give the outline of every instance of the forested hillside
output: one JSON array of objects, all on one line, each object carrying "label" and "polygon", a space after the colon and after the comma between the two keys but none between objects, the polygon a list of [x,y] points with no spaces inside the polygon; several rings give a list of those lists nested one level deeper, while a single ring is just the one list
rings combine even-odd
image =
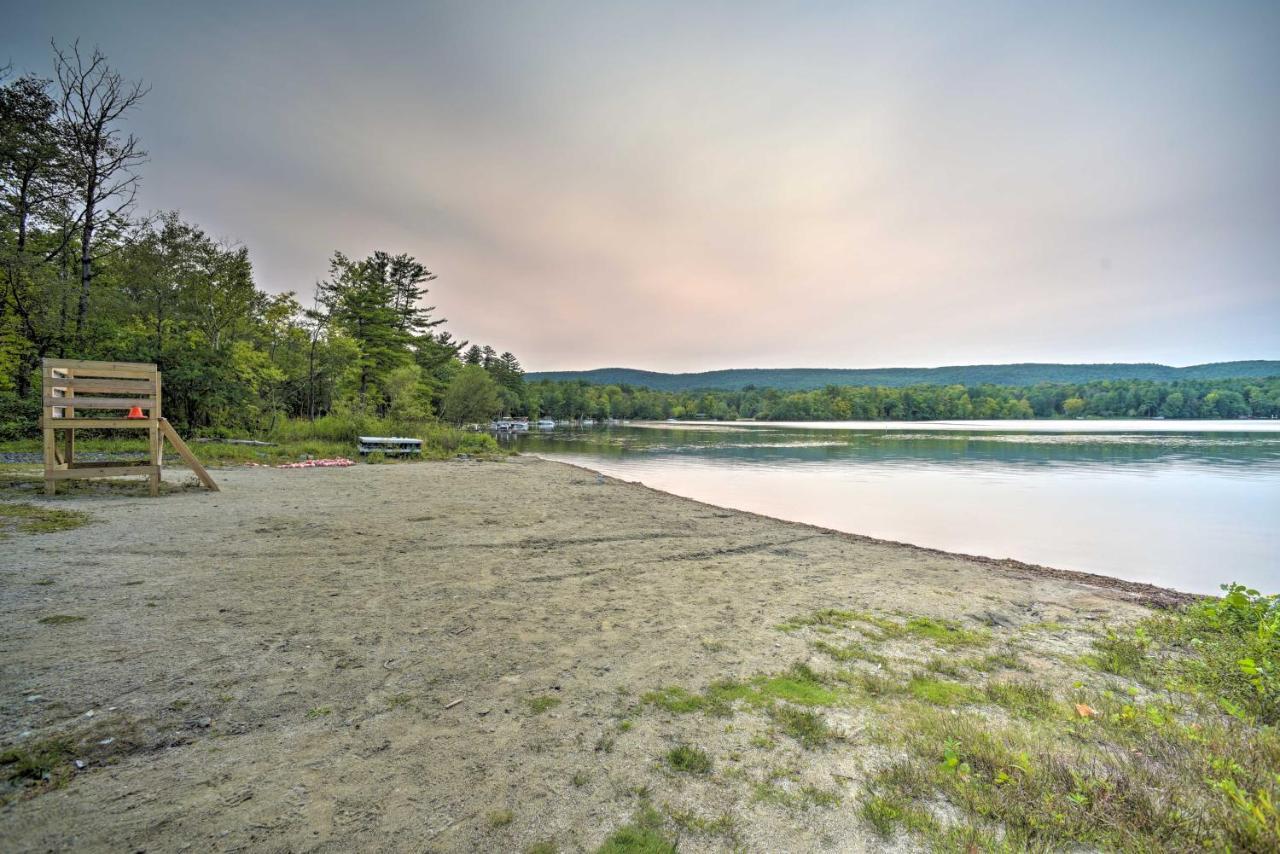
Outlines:
[{"label": "forested hillside", "polygon": [[829,369],[734,369],[692,373],[663,373],[621,368],[608,368],[580,371],[530,372],[530,380],[580,380],[603,385],[628,385],[666,391],[739,390],[749,386],[787,390],[811,390],[833,385],[899,387],[917,385],[985,385],[1029,386],[1044,383],[1084,383],[1109,380],[1173,381],[1177,380],[1280,377],[1280,361],[1253,360],[1205,364],[1179,368],[1156,364],[1061,364],[1029,363],[1002,365],[978,365],[923,368]]},{"label": "forested hillside", "polygon": [[789,392],[777,389],[751,388],[740,391],[666,392],[624,385],[595,385],[580,381],[539,381],[526,383],[525,399],[533,410],[561,418],[571,417],[661,419],[669,418],[744,419],[791,421],[820,420],[922,420],[1051,418],[1280,418],[1280,377],[1261,379],[1189,380],[1171,382],[1129,381],[1102,381],[1086,383],[1045,383],[1027,387],[992,385],[924,385],[899,388],[880,386],[830,386],[818,390]]}]

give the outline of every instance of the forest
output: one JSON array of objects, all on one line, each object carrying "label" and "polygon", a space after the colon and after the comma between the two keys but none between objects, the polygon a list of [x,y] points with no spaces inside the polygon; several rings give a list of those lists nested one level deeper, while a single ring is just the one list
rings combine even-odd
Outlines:
[{"label": "forest", "polygon": [[378,251],[362,259],[333,251],[324,278],[307,292],[268,293],[257,286],[247,246],[215,239],[177,212],[139,212],[136,198],[148,154],[127,123],[147,95],[145,83],[128,80],[100,54],[72,46],[53,49],[51,77],[3,73],[0,91],[0,440],[33,436],[38,429],[40,361],[44,356],[157,363],[164,374],[164,413],[183,430],[201,436],[321,435],[346,439],[361,429],[422,433],[430,426],[482,424],[499,414],[577,418],[822,420],[1163,417],[1170,418],[1280,417],[1280,379],[1260,377],[1153,380],[1138,378],[1032,384],[829,385],[816,389],[656,390],[633,384],[526,378],[517,356],[456,337],[424,302],[435,274],[409,254]]}]

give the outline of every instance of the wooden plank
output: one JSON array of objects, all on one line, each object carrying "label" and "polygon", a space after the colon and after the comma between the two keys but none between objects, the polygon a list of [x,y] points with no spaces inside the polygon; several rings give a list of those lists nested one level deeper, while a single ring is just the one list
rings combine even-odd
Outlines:
[{"label": "wooden plank", "polygon": [[55,369],[70,369],[78,371],[87,371],[104,369],[109,370],[124,370],[139,371],[155,373],[158,369],[155,363],[137,363],[65,359],[44,358],[43,363],[44,367]]},{"label": "wooden plank", "polygon": [[97,410],[114,409],[130,409],[134,406],[149,410],[159,406],[155,400],[148,398],[79,397],[77,397],[44,397],[44,405],[59,407],[73,407],[81,409]]},{"label": "wooden plank", "polygon": [[148,429],[154,426],[154,419],[149,418],[137,419],[111,418],[78,418],[46,418],[44,424],[46,428],[55,430],[66,429]]},{"label": "wooden plank", "polygon": [[210,491],[219,491],[218,486],[204,467],[190,450],[165,418],[159,418],[159,427],[162,434],[174,447],[179,454],[201,481]]},{"label": "wooden plank", "polygon": [[120,392],[151,396],[156,395],[156,384],[154,380],[130,379],[111,379],[72,378],[58,381],[63,385],[46,387],[46,391],[56,391],[61,389],[64,394],[71,392]]},{"label": "wooden plank", "polygon": [[59,370],[46,368],[44,372],[44,379],[59,384],[64,384],[71,378],[66,373],[76,374],[83,378],[116,378],[149,380],[156,377],[157,372],[148,370],[124,369],[99,369],[79,371],[66,371],[64,368],[60,375]]},{"label": "wooden plank", "polygon": [[156,467],[147,464],[139,465],[129,466],[102,466],[79,468],[75,468],[47,471],[45,475],[46,479],[86,479],[90,478],[141,475],[152,475]]},{"label": "wooden plank", "polygon": [[100,468],[135,467],[141,465],[151,465],[148,461],[139,457],[139,459],[123,460],[81,462],[72,462],[67,467],[71,469]]}]

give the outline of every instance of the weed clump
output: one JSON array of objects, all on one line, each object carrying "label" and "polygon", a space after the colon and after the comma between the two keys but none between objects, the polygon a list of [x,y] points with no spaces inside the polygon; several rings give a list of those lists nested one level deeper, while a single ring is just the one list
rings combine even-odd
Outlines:
[{"label": "weed clump", "polygon": [[681,744],[671,749],[664,757],[667,766],[677,772],[701,775],[710,773],[713,766],[713,761],[709,754],[697,747],[685,744]]},{"label": "weed clump", "polygon": [[560,698],[550,695],[541,695],[536,697],[526,698],[525,703],[531,713],[535,715],[543,713],[561,704]]},{"label": "weed clump", "polygon": [[770,717],[783,732],[797,741],[804,747],[810,749],[822,747],[832,740],[835,735],[822,715],[812,710],[798,709],[792,706],[783,704],[776,704],[769,709]]},{"label": "weed clump", "polygon": [[613,832],[597,850],[597,854],[676,854],[677,849],[675,844],[665,833],[662,816],[651,806],[646,804],[637,811],[631,822]]}]

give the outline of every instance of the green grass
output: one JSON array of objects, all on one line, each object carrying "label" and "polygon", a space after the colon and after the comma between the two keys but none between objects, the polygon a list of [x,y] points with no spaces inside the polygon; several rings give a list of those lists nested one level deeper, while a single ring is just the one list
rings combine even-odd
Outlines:
[{"label": "green grass", "polygon": [[951,648],[981,645],[989,642],[991,636],[986,632],[964,628],[954,621],[936,619],[927,617],[912,617],[906,623],[904,628],[907,634],[932,641],[941,646]]},{"label": "green grass", "polygon": [[1046,686],[1036,683],[1022,681],[989,683],[985,688],[985,694],[987,699],[1014,714],[1029,719],[1043,718],[1061,711],[1061,704],[1056,702],[1052,693]]},{"label": "green grass", "polygon": [[803,663],[798,663],[783,673],[757,676],[747,681],[721,680],[711,683],[703,693],[697,694],[678,686],[667,686],[641,695],[641,702],[677,714],[700,712],[723,716],[731,715],[737,703],[750,707],[765,707],[779,700],[806,706],[825,706],[840,703],[845,694],[841,689]]},{"label": "green grass", "polygon": [[85,513],[30,504],[5,502],[0,504],[0,540],[7,539],[12,533],[33,534],[51,533],[74,529],[88,523],[90,517]]},{"label": "green grass", "polygon": [[552,695],[542,695],[533,697],[526,698],[524,702],[527,707],[532,714],[536,715],[544,713],[560,705],[561,699]]},{"label": "green grass", "polygon": [[597,850],[597,854],[676,854],[678,848],[665,831],[662,817],[653,807],[646,804],[639,809],[631,822],[614,831]]},{"label": "green grass", "polygon": [[699,775],[709,774],[713,767],[713,761],[709,754],[697,747],[686,744],[680,744],[673,748],[664,755],[664,762],[671,770],[683,773]]},{"label": "green grass", "polygon": [[487,822],[490,828],[496,829],[510,825],[514,820],[514,814],[509,808],[492,812],[487,817]]},{"label": "green grass", "polygon": [[776,704],[769,709],[769,716],[782,732],[799,742],[805,748],[812,749],[824,746],[835,738],[835,734],[830,728],[822,714],[813,710],[799,709],[785,704]]},{"label": "green grass", "polygon": [[981,693],[970,685],[923,676],[918,676],[911,679],[907,689],[914,698],[938,706],[955,706],[977,703],[982,697]]},{"label": "green grass", "polygon": [[1111,632],[1094,642],[1094,654],[1085,657],[1085,663],[1103,672],[1130,679],[1152,688],[1169,688],[1210,701],[1240,720],[1272,726],[1280,725],[1280,595],[1268,596],[1239,585],[1223,585],[1224,597],[1204,599],[1181,612],[1155,615],[1142,620],[1128,633]]}]

